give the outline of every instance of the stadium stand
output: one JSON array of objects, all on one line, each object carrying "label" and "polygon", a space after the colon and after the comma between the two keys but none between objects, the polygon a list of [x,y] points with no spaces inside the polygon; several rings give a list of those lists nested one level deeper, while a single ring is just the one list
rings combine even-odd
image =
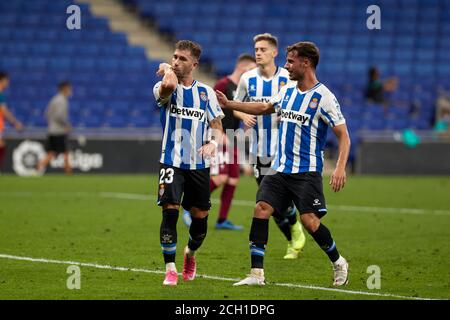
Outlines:
[{"label": "stadium stand", "polygon": [[[314,41],[321,49],[321,61],[318,68],[319,79],[335,93],[343,108],[355,144],[357,140],[356,130],[399,130],[407,128],[426,130],[432,128],[435,111],[435,103],[439,89],[449,89],[450,77],[450,0],[382,0],[376,2],[382,9],[381,30],[370,30],[366,28],[367,8],[374,1],[350,0],[343,2],[332,0],[317,1],[309,0],[302,1],[288,0],[236,0],[207,2],[196,0],[186,2],[179,0],[168,0],[156,3],[144,0],[122,0],[128,4],[136,6],[142,17],[153,20],[161,32],[170,33],[178,39],[189,38],[200,42],[204,49],[203,61],[214,65],[218,77],[227,74],[232,70],[235,58],[242,52],[252,52],[252,38],[256,33],[270,32],[278,37],[281,51],[276,63],[284,65],[284,47],[298,41]],[[399,80],[399,89],[388,96],[389,105],[385,108],[365,102],[364,93],[368,70],[372,66],[376,66],[384,77],[397,76]],[[329,135],[331,144],[334,139]]]},{"label": "stadium stand", "polygon": [[66,9],[73,1],[62,0],[58,1],[48,0],[31,1],[17,0],[0,3],[0,69],[7,71],[11,77],[11,85],[7,93],[9,107],[27,127],[45,127],[44,110],[49,100],[56,91],[58,81],[69,79],[74,84],[74,95],[71,101],[70,115],[72,124],[76,127],[96,128],[101,127],[131,127],[144,128],[152,126],[160,127],[158,111],[155,106],[151,90],[156,81],[155,70],[160,62],[147,60],[144,48],[128,45],[125,34],[110,31],[107,19],[95,17],[89,12],[87,5],[79,4],[82,13],[81,30],[68,30],[66,26]]},{"label": "stadium stand", "polygon": [[[334,0],[315,1],[269,0],[190,1],[168,0],[161,2],[141,0],[121,0],[125,4],[134,6],[143,18],[153,20],[161,33],[169,33],[177,39],[189,38],[198,41],[204,48],[202,62],[211,64],[219,77],[232,71],[236,56],[243,52],[252,52],[252,38],[257,33],[270,32],[279,38],[281,52],[277,60],[278,65],[284,65],[284,47],[302,39],[315,42],[321,50],[321,62],[318,68],[319,79],[335,93],[347,118],[354,145],[358,142],[357,130],[401,130],[407,128],[426,130],[432,128],[438,90],[450,88],[450,0],[381,0],[377,2],[382,8],[381,30],[366,29],[367,7],[372,1],[360,0],[349,0],[344,3]],[[83,15],[82,32],[67,30],[65,26],[66,15],[60,15],[72,2],[68,0],[56,1],[47,0],[33,1],[18,0],[0,3],[0,68],[11,73],[12,85],[7,94],[10,107],[27,126],[46,126],[42,114],[47,102],[54,92],[58,81],[67,79],[74,83],[74,96],[71,101],[71,118],[74,126],[91,128],[104,127],[118,128],[125,127],[159,127],[160,123],[151,90],[156,80],[154,73],[159,61],[147,60],[143,48],[128,45],[125,34],[110,31],[107,19],[91,16],[87,5],[81,4]],[[395,76],[399,77],[399,88],[388,96],[389,104],[386,108],[366,102],[364,93],[368,69],[375,65],[384,77]]]}]

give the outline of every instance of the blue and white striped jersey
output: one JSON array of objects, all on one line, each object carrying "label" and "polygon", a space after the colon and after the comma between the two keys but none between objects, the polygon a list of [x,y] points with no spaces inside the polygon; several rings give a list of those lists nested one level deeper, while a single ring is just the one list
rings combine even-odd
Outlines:
[{"label": "blue and white striped jersey", "polygon": [[160,99],[159,93],[159,89],[161,85],[161,81],[154,86],[153,91],[154,95],[159,107],[161,107],[161,121],[163,128],[163,133],[162,148],[160,160],[161,163],[179,168],[192,170],[208,168],[210,160],[204,158],[198,154],[198,149],[207,142],[208,124],[213,120],[217,118],[223,118],[224,115],[220,107],[215,93],[212,88],[202,83],[195,81],[188,87],[178,84],[176,89],[171,96],[165,99]]},{"label": "blue and white striped jersey", "polygon": [[[235,96],[235,101],[248,102],[269,102],[271,98],[277,95],[282,87],[289,82],[289,73],[285,68],[278,67],[275,75],[269,79],[264,78],[260,73],[258,67],[247,72],[242,75]],[[253,129],[257,131],[256,140],[251,142],[250,152],[260,157],[270,157],[275,155],[277,147],[278,123],[276,114],[265,115],[257,116],[257,123]]]},{"label": "blue and white striped jersey", "polygon": [[341,112],[339,104],[333,93],[324,85],[319,83],[309,90],[305,92],[301,92],[297,87],[297,83],[292,83],[282,88],[279,94],[270,101],[277,112],[281,112],[281,118],[279,130],[278,152],[272,163],[272,168],[279,172],[287,173],[322,172],[323,168],[323,151],[325,146],[328,126],[334,127],[345,123],[345,119]]}]

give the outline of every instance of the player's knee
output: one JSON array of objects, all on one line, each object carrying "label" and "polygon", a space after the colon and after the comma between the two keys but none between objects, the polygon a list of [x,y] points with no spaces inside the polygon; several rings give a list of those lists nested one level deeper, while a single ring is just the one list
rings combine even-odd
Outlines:
[{"label": "player's knee", "polygon": [[180,210],[179,209],[180,205],[176,204],[163,204],[163,210],[170,209]]},{"label": "player's knee", "polygon": [[309,214],[302,214],[300,217],[302,223],[306,230],[310,233],[314,233],[318,228],[320,224],[320,220],[316,215],[312,213],[307,213]]},{"label": "player's knee", "polygon": [[208,216],[208,211],[206,210],[201,209],[194,207],[192,207],[190,211],[192,217],[198,219],[202,219]]},{"label": "player's knee", "polygon": [[254,212],[254,216],[255,218],[266,219],[270,218],[274,210],[271,205],[263,201],[261,201],[256,204]]}]

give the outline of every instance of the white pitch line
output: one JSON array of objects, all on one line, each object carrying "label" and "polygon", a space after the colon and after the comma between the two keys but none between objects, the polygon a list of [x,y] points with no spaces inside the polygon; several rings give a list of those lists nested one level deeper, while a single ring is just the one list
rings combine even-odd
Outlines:
[{"label": "white pitch line", "polygon": [[[395,214],[402,214],[425,215],[431,214],[436,215],[441,215],[450,216],[450,211],[444,210],[426,209],[404,208],[378,207],[361,206],[347,205],[328,205],[327,207],[332,210],[352,212],[384,213]],[[142,201],[156,200],[157,197],[155,195],[133,194],[129,193],[101,192],[100,197],[113,198],[135,200],[144,200]],[[240,200],[236,199],[232,201],[234,205],[240,206],[255,207],[255,201]],[[215,198],[211,198],[211,202],[215,204],[220,204],[220,199]]]},{"label": "white pitch line", "polygon": [[[0,254],[0,258],[4,259],[33,262],[54,264],[73,265],[119,271],[126,271],[156,274],[164,274],[164,271],[143,269],[141,268],[131,268],[106,265],[102,265],[94,263],[86,263],[82,262],[48,259],[27,257],[4,254]],[[267,283],[270,285],[285,287],[307,289],[311,290],[326,291],[349,294],[360,295],[394,298],[412,300],[438,300],[440,299],[431,298],[415,297],[398,295],[387,293],[379,293],[360,291],[347,290],[343,289],[321,287],[317,286],[296,284],[284,283]],[[239,281],[241,279],[235,278],[227,278],[218,276],[206,275],[198,275],[198,277],[207,279],[231,282]]]}]

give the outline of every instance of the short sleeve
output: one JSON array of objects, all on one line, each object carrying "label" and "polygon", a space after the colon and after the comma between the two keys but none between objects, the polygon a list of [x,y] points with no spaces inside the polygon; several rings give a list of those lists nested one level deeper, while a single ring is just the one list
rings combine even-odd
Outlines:
[{"label": "short sleeve", "polygon": [[244,102],[246,101],[248,94],[247,86],[246,82],[245,77],[241,76],[234,98],[235,101]]},{"label": "short sleeve", "polygon": [[345,119],[341,111],[340,106],[335,96],[331,94],[324,99],[323,104],[321,100],[321,106],[320,111],[322,120],[326,122],[329,126],[334,127],[338,125],[345,124]]},{"label": "short sleeve", "polygon": [[162,82],[160,81],[157,83],[156,83],[153,89],[153,93],[155,98],[157,102],[158,107],[162,107],[165,106],[170,99],[170,96],[164,99],[160,98],[159,88],[160,88]]},{"label": "short sleeve", "polygon": [[221,119],[225,117],[225,116],[218,102],[217,97],[214,91],[213,90],[208,88],[207,90],[208,94],[208,96],[207,111],[206,109],[207,114],[208,122],[210,122],[217,118]]},{"label": "short sleeve", "polygon": [[286,90],[284,86],[278,93],[278,94],[274,96],[270,99],[270,103],[271,103],[276,112],[278,112],[280,111],[282,102],[286,92]]}]

